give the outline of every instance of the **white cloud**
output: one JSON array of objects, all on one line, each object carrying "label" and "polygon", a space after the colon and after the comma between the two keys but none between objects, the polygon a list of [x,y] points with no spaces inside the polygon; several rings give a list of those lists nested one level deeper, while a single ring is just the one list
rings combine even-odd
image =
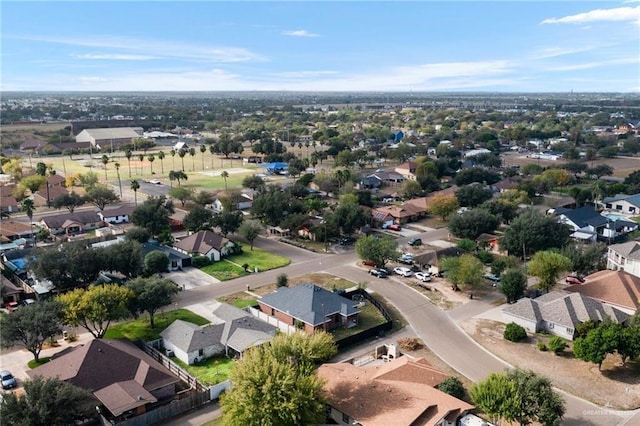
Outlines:
[{"label": "white cloud", "polygon": [[640,7],[619,7],[621,8],[605,9],[598,9],[587,12],[567,16],[559,18],[549,18],[542,21],[541,24],[557,24],[561,23],[578,24],[593,22],[601,22],[640,21]]},{"label": "white cloud", "polygon": [[81,59],[100,60],[114,60],[137,61],[142,61],[155,59],[159,59],[158,57],[145,55],[125,54],[71,54],[71,56],[77,58]]},{"label": "white cloud", "polygon": [[589,69],[619,65],[640,64],[640,58],[636,57],[631,57],[629,58],[625,58],[609,60],[605,60],[575,64],[564,65],[547,68],[548,71],[559,71],[563,72],[568,71],[573,71]]},{"label": "white cloud", "polygon": [[338,71],[331,71],[327,70],[325,71],[293,71],[287,72],[275,73],[274,76],[286,78],[303,78],[316,77],[328,75],[334,75],[338,74]]},{"label": "white cloud", "polygon": [[260,61],[266,60],[263,56],[244,48],[221,46],[211,46],[188,43],[174,42],[169,40],[151,39],[143,39],[113,36],[100,36],[79,38],[36,36],[24,36],[18,38],[27,40],[83,47],[119,50],[126,51],[126,55],[121,52],[113,54],[118,55],[150,56],[156,58],[195,60],[193,61],[226,63]]},{"label": "white cloud", "polygon": [[536,51],[530,55],[530,59],[544,59],[586,52],[595,49],[592,47],[572,48],[558,47],[550,47],[548,48],[542,48]]},{"label": "white cloud", "polygon": [[297,37],[303,37],[310,38],[319,37],[319,34],[309,32],[306,30],[295,30],[293,31],[284,31],[283,30],[282,35]]}]

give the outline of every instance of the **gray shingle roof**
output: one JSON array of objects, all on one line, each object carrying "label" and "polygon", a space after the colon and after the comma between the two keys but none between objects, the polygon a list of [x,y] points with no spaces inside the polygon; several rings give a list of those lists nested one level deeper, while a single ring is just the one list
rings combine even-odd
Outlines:
[{"label": "gray shingle roof", "polygon": [[591,298],[578,293],[550,292],[536,299],[522,298],[515,304],[504,307],[503,312],[532,321],[547,321],[570,328],[574,328],[581,323],[590,319],[598,322],[608,319],[621,323],[627,320],[629,315],[617,309]]},{"label": "gray shingle roof", "polygon": [[623,243],[610,245],[609,248],[616,253],[624,257],[633,259],[640,260],[640,243],[637,241],[630,241]]},{"label": "gray shingle roof", "polygon": [[171,325],[161,332],[160,336],[174,345],[187,353],[207,347],[220,342],[224,328],[224,324],[215,324],[203,326],[199,326],[182,320],[175,320]]},{"label": "gray shingle roof", "polygon": [[348,316],[355,314],[359,312],[355,307],[355,303],[351,300],[329,291],[323,288],[310,283],[304,283],[293,287],[282,287],[276,290],[276,292],[263,296],[259,302],[286,313],[297,319],[314,326],[324,324],[327,316],[337,313]]}]

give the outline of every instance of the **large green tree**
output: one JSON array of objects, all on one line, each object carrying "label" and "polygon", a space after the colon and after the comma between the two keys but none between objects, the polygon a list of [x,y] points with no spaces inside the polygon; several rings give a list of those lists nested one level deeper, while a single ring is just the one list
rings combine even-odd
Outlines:
[{"label": "large green tree", "polygon": [[110,188],[108,186],[99,184],[95,186],[87,192],[87,200],[96,205],[102,212],[106,206],[115,202],[119,199],[115,192]]},{"label": "large green tree", "polygon": [[0,335],[3,347],[10,347],[16,344],[23,346],[34,355],[34,361],[38,361],[40,353],[45,342],[50,338],[62,332],[61,325],[62,313],[58,303],[52,301],[48,302],[38,302],[19,309],[10,315],[3,315],[0,319],[0,324],[2,331]]},{"label": "large green tree", "polygon": [[165,252],[161,250],[153,250],[147,254],[144,258],[144,266],[146,275],[160,274],[164,272],[167,272],[170,262],[169,258]]},{"label": "large green tree", "polygon": [[44,249],[39,249],[34,252],[30,259],[30,268],[39,278],[50,280],[58,290],[65,290],[77,287],[86,286],[94,282],[97,278],[100,271],[104,269],[105,265],[104,260],[99,254],[99,250],[88,248],[83,244],[79,242],[77,243],[70,243]]},{"label": "large green tree", "polygon": [[172,303],[173,296],[178,293],[178,287],[171,280],[155,277],[148,278],[138,278],[128,281],[126,286],[132,290],[135,296],[130,303],[129,308],[135,314],[147,312],[149,315],[151,329],[155,328],[154,318],[156,313],[159,309]]},{"label": "large green tree", "polygon": [[378,267],[384,267],[387,262],[398,257],[397,243],[393,238],[386,236],[381,238],[377,238],[374,236],[363,236],[357,240],[355,247],[358,255],[362,260],[372,262]]},{"label": "large green tree", "polygon": [[185,228],[189,231],[196,232],[202,230],[206,230],[211,229],[212,225],[213,213],[211,210],[207,209],[201,205],[197,204],[185,215],[183,220],[183,224]]},{"label": "large green tree", "polygon": [[53,199],[52,206],[57,209],[66,208],[70,213],[74,212],[76,208],[84,204],[86,199],[73,191],[71,193],[67,193],[60,195]]},{"label": "large green tree", "polygon": [[477,208],[475,209],[469,210],[461,214],[453,216],[449,222],[448,227],[452,234],[457,237],[475,240],[481,233],[490,233],[496,230],[500,224],[499,218],[483,208]]},{"label": "large green tree", "polygon": [[507,299],[507,303],[513,303],[524,296],[527,285],[527,278],[523,271],[519,268],[509,268],[500,275],[501,280],[499,285],[499,289]]},{"label": "large green tree", "polygon": [[179,200],[183,208],[186,202],[192,198],[194,191],[192,188],[188,188],[179,186],[177,187],[171,188],[168,194],[170,197]]},{"label": "large green tree", "polygon": [[131,220],[133,224],[147,229],[152,236],[157,236],[170,228],[169,216],[174,213],[173,204],[162,196],[157,198],[149,198],[142,204],[135,209],[132,214]]},{"label": "large green tree", "polygon": [[239,228],[238,233],[246,239],[250,243],[251,251],[253,248],[253,244],[256,238],[262,233],[264,228],[260,222],[256,220],[247,220],[242,223]]},{"label": "large green tree", "polygon": [[492,199],[493,193],[491,189],[484,187],[480,185],[468,185],[462,187],[456,191],[455,195],[460,205],[471,208],[476,207],[482,204],[486,201]]},{"label": "large green tree", "polygon": [[538,251],[564,247],[572,231],[568,226],[559,222],[558,219],[552,216],[548,216],[534,209],[527,209],[517,216],[506,231],[500,243],[500,247],[511,255],[522,257],[524,252],[524,256],[530,256]]},{"label": "large green tree", "polygon": [[220,232],[226,237],[230,233],[234,233],[238,230],[241,225],[243,221],[243,217],[242,212],[238,211],[232,211],[226,210],[222,212],[215,215],[214,216],[211,222],[213,226],[220,228]]},{"label": "large green tree", "polygon": [[445,276],[451,283],[454,289],[461,287],[466,290],[476,288],[482,281],[482,274],[484,267],[482,263],[478,258],[471,254],[467,253],[457,257],[444,257],[439,263],[439,269],[445,271]]},{"label": "large green tree", "polygon": [[538,287],[543,291],[547,292],[554,288],[561,273],[564,272],[569,271],[571,267],[571,260],[565,256],[556,251],[550,250],[540,251],[535,254],[527,266],[528,273],[539,278],[539,282]]},{"label": "large green tree", "polygon": [[504,373],[491,373],[487,378],[472,385],[469,391],[471,399],[476,406],[491,419],[492,423],[498,424],[501,419],[511,422],[515,420],[519,409],[519,400],[515,383],[510,380]]},{"label": "large green tree", "polygon": [[77,289],[57,296],[57,300],[62,304],[63,322],[69,325],[83,327],[96,338],[102,338],[106,332],[111,322],[125,318],[129,315],[128,307],[130,302],[135,296],[131,289],[115,284],[91,286],[87,289]]},{"label": "large green tree", "polygon": [[[143,271],[143,255],[141,242],[132,238],[127,238],[123,241],[118,243],[104,248],[101,253],[101,258],[105,259],[106,265],[105,269],[112,271],[116,271],[130,278],[138,276]],[[140,230],[145,236],[144,243],[148,242],[149,236],[148,231],[135,227],[126,232],[127,237],[133,231],[133,235]]]},{"label": "large green tree", "polygon": [[568,244],[562,248],[561,253],[572,261],[571,270],[580,275],[587,275],[598,270],[605,269],[605,262],[607,250],[607,246],[605,243],[597,242],[598,243],[584,244]]},{"label": "large green tree", "polygon": [[313,372],[317,363],[329,359],[337,352],[332,337],[324,333],[320,332],[315,334],[295,333],[291,335],[279,334],[269,344],[254,347],[245,352],[242,359],[232,367],[234,386],[222,396],[220,402],[223,409],[223,419],[225,424],[230,426],[252,424],[259,424],[265,426],[289,426],[321,423],[324,419],[324,405],[321,396],[322,382]]},{"label": "large green tree", "polygon": [[3,395],[3,399],[0,405],[0,414],[3,424],[15,426],[65,426],[79,424],[90,421],[96,417],[95,400],[88,391],[55,378],[45,379],[39,376],[33,379],[24,382],[24,393],[20,394],[10,392]]},{"label": "large green tree", "polygon": [[514,384],[517,398],[517,407],[515,411],[515,420],[521,425],[527,425],[537,422],[545,426],[556,426],[560,424],[565,412],[565,405],[563,400],[557,392],[553,389],[551,381],[547,377],[541,376],[529,370],[524,370],[518,368],[507,371],[507,379]]},{"label": "large green tree", "polygon": [[459,204],[455,195],[446,195],[438,194],[430,198],[429,203],[427,207],[430,213],[440,217],[444,221],[459,208]]}]

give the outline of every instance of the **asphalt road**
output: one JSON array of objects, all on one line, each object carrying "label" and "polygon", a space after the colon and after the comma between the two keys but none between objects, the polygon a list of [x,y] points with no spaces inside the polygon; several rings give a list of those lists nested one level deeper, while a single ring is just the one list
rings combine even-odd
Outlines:
[{"label": "asphalt road", "polygon": [[[509,366],[476,343],[455,322],[474,315],[486,308],[493,307],[490,303],[476,300],[450,312],[443,311],[432,304],[418,292],[402,284],[394,278],[386,280],[372,280],[366,269],[356,267],[357,257],[353,250],[340,254],[321,254],[313,253],[269,239],[259,238],[256,245],[266,250],[273,251],[291,258],[293,262],[287,267],[244,277],[234,280],[197,288],[180,293],[179,306],[186,306],[244,290],[249,286],[253,288],[275,282],[277,275],[284,273],[291,277],[317,272],[326,272],[356,282],[366,281],[369,287],[383,296],[403,314],[416,334],[421,338],[430,349],[453,368],[473,381],[481,380],[491,373],[503,371]],[[571,395],[564,394],[567,410],[562,424],[573,426],[615,426],[640,424],[640,415],[637,410],[633,412],[622,412],[601,407]],[[448,232],[445,228],[417,234],[426,244],[430,241],[446,239]],[[399,244],[404,244],[409,237],[398,239]]]}]

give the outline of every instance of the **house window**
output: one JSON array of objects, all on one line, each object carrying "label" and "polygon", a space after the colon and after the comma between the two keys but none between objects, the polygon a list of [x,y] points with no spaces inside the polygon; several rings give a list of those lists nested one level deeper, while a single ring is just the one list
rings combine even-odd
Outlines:
[{"label": "house window", "polygon": [[612,208],[612,204],[608,203],[607,202],[606,207],[607,209],[611,209]]},{"label": "house window", "polygon": [[622,209],[622,205],[617,205],[616,204],[615,209],[621,211]]},{"label": "house window", "polygon": [[631,213],[635,213],[636,208],[634,207],[629,207],[629,212]]},{"label": "house window", "polygon": [[568,335],[573,335],[574,331],[574,329],[572,328],[567,328],[567,331]]},{"label": "house window", "polygon": [[271,316],[274,316],[275,314],[275,309],[273,308],[271,308]]},{"label": "house window", "polygon": [[343,423],[349,424],[350,423],[350,419],[348,415],[343,413],[342,418]]},{"label": "house window", "polygon": [[554,329],[554,323],[550,322],[547,323],[547,328],[550,330]]},{"label": "house window", "polygon": [[199,356],[203,356],[204,355],[204,351],[203,349],[199,349],[198,354]]}]

